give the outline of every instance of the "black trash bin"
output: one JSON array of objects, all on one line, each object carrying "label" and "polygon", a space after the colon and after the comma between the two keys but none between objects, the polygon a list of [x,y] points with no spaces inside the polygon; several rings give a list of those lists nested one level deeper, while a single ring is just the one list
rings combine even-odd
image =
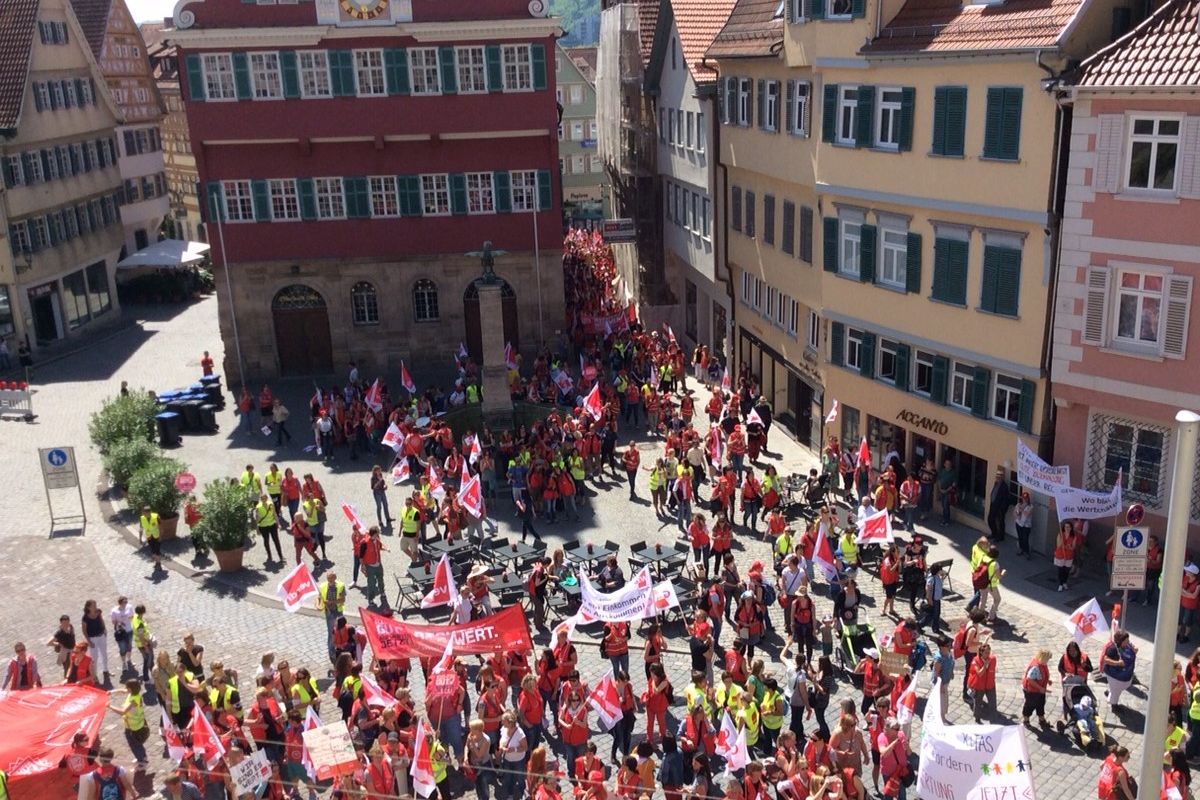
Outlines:
[{"label": "black trash bin", "polygon": [[200,422],[200,426],[203,431],[208,432],[216,432],[218,429],[216,418],[217,407],[210,403],[205,403],[199,406]]},{"label": "black trash bin", "polygon": [[190,432],[195,432],[201,430],[200,406],[203,405],[203,400],[190,399],[185,401],[181,404],[183,417],[183,430]]},{"label": "black trash bin", "polygon": [[165,448],[179,446],[181,439],[181,418],[178,413],[171,411],[164,411],[155,416],[157,432],[160,447]]},{"label": "black trash bin", "polygon": [[205,397],[205,402],[212,405],[218,409],[224,406],[224,400],[221,387],[219,383],[206,383],[203,393]]}]

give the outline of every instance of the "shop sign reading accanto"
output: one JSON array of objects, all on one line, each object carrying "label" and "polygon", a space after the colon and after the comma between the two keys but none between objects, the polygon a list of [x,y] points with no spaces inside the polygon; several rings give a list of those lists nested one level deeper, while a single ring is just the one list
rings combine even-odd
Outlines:
[{"label": "shop sign reading accanto", "polygon": [[942,436],[946,436],[949,431],[949,427],[945,422],[921,415],[916,412],[905,409],[899,412],[896,416],[896,420],[906,422],[918,430],[924,430]]}]

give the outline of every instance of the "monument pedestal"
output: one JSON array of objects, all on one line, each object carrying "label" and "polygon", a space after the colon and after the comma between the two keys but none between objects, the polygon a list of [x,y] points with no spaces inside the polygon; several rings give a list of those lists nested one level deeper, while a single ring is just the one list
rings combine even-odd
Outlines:
[{"label": "monument pedestal", "polygon": [[486,424],[496,431],[513,428],[514,413],[507,376],[507,367],[504,354],[505,344],[501,292],[501,285],[481,279],[476,282],[478,292],[483,364],[481,372],[482,392],[482,412]]}]

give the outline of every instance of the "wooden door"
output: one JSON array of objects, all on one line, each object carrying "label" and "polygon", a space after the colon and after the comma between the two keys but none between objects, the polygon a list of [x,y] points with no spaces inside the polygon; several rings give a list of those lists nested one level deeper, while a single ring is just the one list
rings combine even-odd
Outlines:
[{"label": "wooden door", "polygon": [[295,285],[286,288],[277,294],[272,308],[277,352],[279,358],[280,374],[284,376],[307,375],[325,375],[333,372],[332,347],[327,308],[321,295],[307,286]]}]

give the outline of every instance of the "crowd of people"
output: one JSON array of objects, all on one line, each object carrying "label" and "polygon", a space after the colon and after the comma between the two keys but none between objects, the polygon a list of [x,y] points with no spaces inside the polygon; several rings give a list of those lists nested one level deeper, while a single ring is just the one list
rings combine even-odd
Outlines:
[{"label": "crowd of people", "polygon": [[[1114,710],[1132,680],[1138,652],[1119,629],[1093,662],[1077,643],[1069,641],[1056,663],[1050,650],[1038,650],[1020,675],[1000,675],[996,650],[1018,646],[999,637],[1002,532],[980,537],[971,550],[971,594],[961,626],[945,624],[946,563],[932,563],[915,525],[953,486],[929,463],[909,471],[889,457],[878,470],[832,436],[808,480],[787,479],[767,463],[773,412],[748,370],[732,377],[705,348],[683,349],[669,329],[647,331],[615,296],[611,255],[596,236],[578,231],[567,238],[564,260],[568,296],[575,298],[564,341],[509,369],[514,398],[555,404],[542,420],[513,431],[454,430],[437,415],[453,405],[478,401],[478,368],[464,356],[453,390],[392,395],[382,383],[367,384],[352,365],[346,386],[315,391],[310,407],[315,449],[328,461],[340,448],[375,461],[369,477],[377,525],[353,525],[349,586],[332,570],[325,527],[342,524],[315,473],[250,465],[235,479],[245,488],[268,561],[285,559],[278,532],[286,523],[298,564],[306,553],[321,570],[317,603],[326,621],[328,664],[292,665],[265,652],[258,664],[222,665],[189,635],[174,647],[157,642],[147,606],[121,598],[107,614],[91,599],[78,619],[67,614],[47,641],[58,661],[52,675],[40,672],[35,655],[18,642],[1,687],[18,691],[57,682],[111,686],[109,638],[121,658],[112,710],[121,715],[134,768],[119,767],[106,743],[78,739],[66,766],[82,786],[82,800],[132,798],[131,774],[146,767],[154,722],[145,705],[155,702],[188,746],[197,713],[212,725],[228,753],[214,765],[191,755],[167,776],[164,797],[239,800],[229,768],[259,749],[266,750],[273,774],[259,795],[273,800],[311,796],[315,783],[306,766],[302,735],[308,710],[346,722],[362,763],[328,787],[332,798],[409,798],[418,727],[428,725],[430,762],[439,797],[628,800],[664,795],[669,800],[865,800],[870,795],[905,800],[916,777],[913,677],[923,671],[949,716],[997,721],[997,681],[1020,681],[1024,724],[1068,729],[1082,741],[1104,742],[1103,716],[1088,683],[1103,674]],[[544,648],[452,660],[458,688],[428,703],[425,691],[435,659],[380,659],[347,613],[348,593],[364,577],[367,604],[392,615],[384,579],[384,530],[398,526],[400,554],[386,557],[398,569],[432,560],[430,544],[465,539],[481,545],[494,517],[515,513],[525,539],[541,540],[547,525],[574,522],[597,494],[622,485],[632,499],[647,495],[659,524],[673,525],[690,550],[685,575],[697,590],[684,599],[684,623],[605,623],[598,645],[561,624],[551,631],[553,600],[579,571],[557,546],[529,562],[521,576]],[[1200,753],[1200,651],[1177,670],[1167,764],[1182,787],[1190,783],[1188,759]],[[604,753],[579,656],[589,646],[610,663],[621,711]],[[238,405],[247,427],[290,442],[287,410],[265,385],[256,400],[244,390]],[[493,612],[487,570],[466,563],[461,596],[450,622],[465,622]],[[885,508],[907,539],[880,547],[858,543],[858,522]],[[1108,797],[1133,800],[1119,749],[1105,763]],[[730,742],[722,730],[726,716],[746,741],[748,762],[731,774],[724,772]],[[627,579],[615,557],[599,562],[590,578],[605,592],[622,589]],[[1054,557],[1070,571],[1076,529],[1065,523]],[[461,481],[477,475],[483,488],[479,506],[460,498]],[[1046,718],[1055,680],[1062,684],[1063,712]],[[872,623],[862,603],[868,591],[883,599]],[[388,492],[407,493],[394,518]],[[958,715],[954,695],[961,695],[967,716]]]}]

